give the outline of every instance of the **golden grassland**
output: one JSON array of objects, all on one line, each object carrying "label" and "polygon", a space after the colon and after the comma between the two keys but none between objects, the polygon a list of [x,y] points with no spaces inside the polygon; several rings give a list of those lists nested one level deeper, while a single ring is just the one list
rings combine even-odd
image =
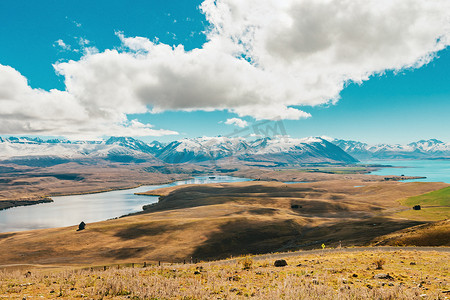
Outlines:
[{"label": "golden grassland", "polygon": [[343,246],[370,244],[375,238],[425,223],[395,216],[399,212],[410,208],[403,206],[399,200],[447,187],[444,183],[367,182],[359,180],[330,180],[322,182],[290,184],[260,181],[182,186],[168,188],[151,192],[162,195],[159,203],[149,206],[143,213],[118,219],[88,224],[85,230],[77,232],[75,226],[70,227],[0,234],[0,265],[15,263],[40,264],[106,264],[122,262],[139,262],[148,261],[180,262],[191,259],[212,260],[247,254],[258,254],[306,249],[318,249],[322,243],[335,247],[342,241]]},{"label": "golden grassland", "polygon": [[428,223],[408,228],[383,236],[376,238],[373,242],[374,245],[409,246],[450,246],[450,219],[448,219],[443,221]]},{"label": "golden grassland", "polygon": [[[23,268],[14,270],[0,271],[0,298],[15,299],[32,299],[36,298],[53,299],[239,299],[249,298],[258,299],[434,299],[447,299],[450,295],[450,252],[446,251],[396,250],[371,250],[362,248],[347,252],[343,249],[333,252],[321,251],[269,256],[242,257],[237,259],[205,263],[189,264],[136,265],[126,267],[114,265],[88,268],[35,269]],[[288,262],[286,267],[274,267],[274,260],[283,258]]]}]

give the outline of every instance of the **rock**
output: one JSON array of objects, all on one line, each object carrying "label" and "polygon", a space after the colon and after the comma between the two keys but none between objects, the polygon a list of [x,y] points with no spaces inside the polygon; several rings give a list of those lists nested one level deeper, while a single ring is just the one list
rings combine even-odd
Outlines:
[{"label": "rock", "polygon": [[197,269],[194,273],[196,275],[202,274],[201,273],[201,271],[200,273]]},{"label": "rock", "polygon": [[287,264],[286,260],[282,259],[278,260],[276,260],[274,264],[275,267],[282,267],[287,266]]},{"label": "rock", "polygon": [[79,225],[77,231],[80,231],[85,229],[86,225],[83,220]]},{"label": "rock", "polygon": [[415,205],[414,207],[413,205],[413,210],[421,210],[421,206],[419,205]]},{"label": "rock", "polygon": [[232,276],[228,277],[228,280],[231,281],[240,281],[241,277],[237,275]]},{"label": "rock", "polygon": [[416,263],[414,262],[410,262],[410,265],[416,265]]},{"label": "rock", "polygon": [[390,273],[384,274],[380,273],[382,274],[377,274],[373,277],[376,279],[386,279],[390,280],[394,279],[393,277],[388,274]]},{"label": "rock", "polygon": [[353,274],[352,277],[357,278],[359,276],[357,274]]}]

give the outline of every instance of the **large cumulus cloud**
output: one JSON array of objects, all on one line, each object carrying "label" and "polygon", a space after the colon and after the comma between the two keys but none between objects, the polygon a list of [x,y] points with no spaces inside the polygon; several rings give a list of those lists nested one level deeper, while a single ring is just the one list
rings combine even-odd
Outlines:
[{"label": "large cumulus cloud", "polygon": [[[300,107],[336,102],[346,83],[367,81],[371,75],[406,68],[418,68],[432,60],[437,52],[450,45],[450,1],[446,0],[388,0],[283,0],[206,0],[200,7],[211,25],[208,31],[208,41],[200,48],[186,52],[182,45],[173,46],[151,41],[142,37],[127,37],[125,33],[116,33],[122,42],[122,48],[99,52],[88,52],[79,60],[54,64],[55,70],[65,78],[66,90],[46,92],[29,88],[25,78],[9,67],[0,67],[0,100],[2,104],[0,126],[10,131],[62,133],[95,131],[102,134],[115,130],[132,132],[136,135],[153,135],[173,133],[169,131],[158,131],[136,121],[126,122],[126,114],[178,110],[228,110],[240,116],[251,116],[257,119],[275,118],[297,119],[311,116]],[[42,113],[43,107],[48,107],[49,111]]]}]

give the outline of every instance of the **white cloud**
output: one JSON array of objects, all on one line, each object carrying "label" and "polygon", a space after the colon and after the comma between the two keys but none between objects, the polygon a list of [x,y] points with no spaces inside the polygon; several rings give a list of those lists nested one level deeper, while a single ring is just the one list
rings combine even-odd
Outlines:
[{"label": "white cloud", "polygon": [[248,122],[242,119],[238,118],[228,118],[224,123],[228,125],[233,125],[237,126],[241,128],[248,126]]},{"label": "white cloud", "polygon": [[143,124],[135,120],[128,122],[125,113],[110,107],[103,108],[96,105],[96,111],[92,109],[69,92],[56,90],[46,91],[29,87],[26,78],[9,66],[0,65],[0,134],[36,134],[88,138],[92,138],[104,135],[149,136],[158,136],[177,133],[173,131],[153,129],[150,124]]},{"label": "white cloud", "polygon": [[[87,47],[81,60],[54,64],[55,70],[65,78],[66,92],[32,90],[21,75],[10,71],[0,71],[0,78],[21,82],[19,91],[15,85],[0,85],[0,95],[6,94],[7,110],[15,109],[24,114],[15,103],[36,103],[37,108],[52,104],[51,110],[65,111],[67,105],[76,112],[67,116],[68,122],[77,116],[87,123],[118,124],[126,119],[126,114],[178,110],[228,110],[241,116],[251,116],[257,119],[271,119],[277,117],[288,119],[306,118],[311,116],[298,107],[338,102],[340,92],[347,82],[364,82],[372,75],[391,70],[397,71],[407,68],[418,68],[432,60],[437,52],[450,45],[450,0],[405,0],[401,1],[381,0],[352,1],[332,0],[215,0],[205,0],[201,7],[211,25],[208,41],[200,48],[185,52],[183,45],[171,46],[141,37],[129,37],[117,32],[124,49],[99,51]],[[24,130],[51,130],[52,126],[46,121],[66,117],[64,112],[49,117],[41,112],[32,119],[19,118],[11,112],[0,121],[20,124]],[[154,130],[137,126],[136,131]],[[85,48],[89,42],[83,39],[79,41]],[[79,125],[74,127],[82,131],[86,129]]]},{"label": "white cloud", "polygon": [[71,50],[71,46],[65,43],[62,39],[58,39],[59,40],[55,41],[55,44],[53,45],[58,46],[64,50],[69,51]]}]

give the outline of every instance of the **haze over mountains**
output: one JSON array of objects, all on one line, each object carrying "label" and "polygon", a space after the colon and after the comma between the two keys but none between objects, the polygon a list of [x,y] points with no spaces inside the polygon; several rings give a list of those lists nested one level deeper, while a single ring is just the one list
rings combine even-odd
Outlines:
[{"label": "haze over mountains", "polygon": [[283,137],[254,139],[219,137],[186,138],[165,144],[155,141],[148,143],[129,137],[112,137],[106,140],[96,141],[73,141],[57,139],[43,140],[39,138],[21,137],[0,138],[0,160],[8,162],[34,166],[39,165],[58,164],[73,161],[80,161],[91,162],[101,160],[116,162],[132,162],[199,163],[211,161],[223,161],[234,160],[253,163],[262,162],[284,165],[303,163],[353,163],[359,160],[408,159],[427,159],[450,158],[450,144],[435,139],[423,140],[405,145],[391,145],[387,144],[371,145],[356,141],[351,141],[313,137],[298,139]]}]

